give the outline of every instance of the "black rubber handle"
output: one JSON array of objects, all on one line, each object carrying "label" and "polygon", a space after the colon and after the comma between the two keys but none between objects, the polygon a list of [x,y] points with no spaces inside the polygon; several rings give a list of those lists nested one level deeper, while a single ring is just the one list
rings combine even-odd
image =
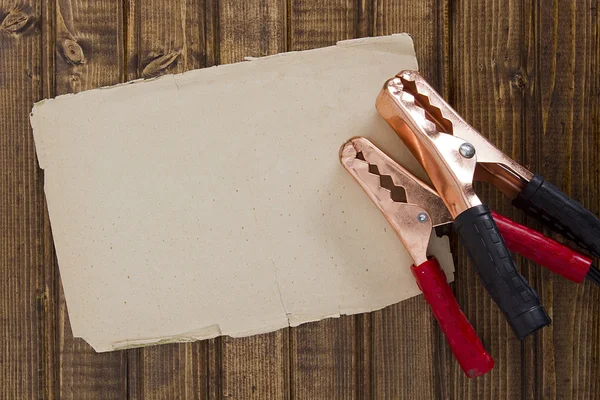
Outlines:
[{"label": "black rubber handle", "polygon": [[579,203],[569,197],[552,184],[544,180],[542,176],[536,174],[513,202],[514,206],[523,210],[530,215],[547,225],[556,232],[575,242],[581,247],[595,256],[600,258],[600,220],[593,214]]},{"label": "black rubber handle", "polygon": [[494,220],[489,209],[486,205],[479,205],[466,210],[455,218],[454,229],[458,232],[463,243],[485,288],[503,313],[518,339],[522,339],[536,331],[550,324],[551,320],[541,304],[537,294],[519,273]]}]

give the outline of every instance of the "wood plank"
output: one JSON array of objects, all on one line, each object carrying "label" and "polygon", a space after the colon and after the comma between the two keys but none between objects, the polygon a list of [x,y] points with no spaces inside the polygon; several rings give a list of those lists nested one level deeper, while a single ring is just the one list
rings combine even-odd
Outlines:
[{"label": "wood plank", "polygon": [[[447,44],[426,37],[440,37],[439,18],[445,18],[444,7],[428,2],[379,0],[374,2],[377,19],[373,19],[370,1],[288,1],[289,21],[283,6],[274,13],[271,0],[242,5],[211,0],[178,1],[173,6],[126,0],[125,47],[117,50],[111,39],[118,37],[119,5],[105,0],[89,4],[59,0],[57,10],[52,1],[20,3],[19,10],[28,16],[25,22],[18,15],[6,24],[10,32],[0,34],[0,46],[8,56],[0,57],[0,159],[2,204],[0,258],[0,340],[8,345],[0,353],[0,397],[15,398],[56,397],[91,398],[125,397],[124,368],[130,368],[128,394],[134,398],[217,398],[314,397],[371,397],[394,398],[501,398],[593,398],[600,397],[599,290],[589,284],[574,285],[523,262],[524,271],[543,298],[554,319],[554,326],[521,346],[514,339],[459,250],[457,292],[462,305],[499,365],[489,377],[468,382],[447,350],[422,299],[414,299],[373,314],[325,321],[258,337],[239,339],[221,338],[199,343],[171,345],[128,351],[127,362],[123,352],[95,356],[84,342],[71,339],[63,296],[59,304],[49,223],[43,205],[42,177],[34,162],[33,144],[27,116],[32,102],[42,97],[104,85],[141,76],[171,72],[285,50],[326,46],[344,38],[406,30],[412,32],[423,73],[439,89],[448,94],[465,117],[516,159],[525,161],[595,212],[599,212],[598,185],[598,61],[597,6],[594,1],[536,3],[532,14],[529,2],[453,2],[452,72],[433,60]],[[481,196],[503,213],[512,214],[512,206],[494,190],[479,186]],[[0,1],[0,27],[15,3]],[[423,387],[406,376],[426,377]],[[51,369],[58,354],[63,368]],[[143,6],[153,10],[150,17],[142,16]],[[51,333],[58,323],[58,345]],[[53,31],[56,35],[58,53],[55,60]],[[395,326],[396,321],[412,321],[406,326]],[[148,51],[136,58],[143,45]],[[36,36],[39,25],[46,34]],[[427,348],[427,355],[413,352]],[[285,40],[286,23],[291,34]]]},{"label": "wood plank", "polygon": [[[275,5],[263,1],[240,4],[236,2],[207,2],[191,6],[188,0],[166,10],[162,3],[137,3],[129,7],[128,36],[144,36],[145,40],[129,39],[132,44],[137,43],[140,47],[136,50],[130,45],[130,60],[143,60],[136,68],[137,75],[130,72],[128,77],[148,76],[149,64],[161,56],[165,56],[166,63],[159,59],[158,65],[164,68],[156,73],[175,72],[223,62],[232,62],[240,60],[246,55],[257,56],[270,54],[282,51],[282,37],[283,15]],[[133,350],[130,356],[131,364],[137,366],[129,372],[132,385],[131,393],[137,398],[221,398],[225,392],[240,398],[261,398],[266,393],[284,393],[284,368],[287,351],[282,348],[287,342],[280,332],[253,338],[236,340],[221,338],[199,343],[171,345],[169,351],[161,347]],[[196,32],[203,45],[199,48],[192,44],[184,45],[183,40],[194,42],[197,35],[184,35],[191,23],[203,27]],[[202,20],[193,22],[189,18],[177,20],[177,8],[183,16],[184,10],[199,9],[200,13],[194,14]],[[187,54],[188,63],[182,66],[176,59],[172,61],[168,54]],[[142,33],[137,33],[133,26],[138,26]],[[248,379],[236,379],[241,376],[254,378]],[[240,15],[244,16],[242,23],[238,21]],[[194,353],[199,359],[189,357]],[[245,34],[243,39],[240,32]]]},{"label": "wood plank", "polygon": [[420,72],[437,90],[444,92],[448,83],[449,63],[449,22],[448,18],[449,0],[438,1],[430,0],[380,0],[376,2],[375,17],[375,34],[379,36],[406,32],[410,34],[413,39]]},{"label": "wood plank", "polygon": [[436,397],[439,392],[436,376],[439,362],[436,352],[437,328],[435,321],[423,297],[419,296],[388,307],[380,311],[375,312],[373,318],[373,390],[375,398],[388,399],[431,399]]},{"label": "wood plank", "polygon": [[343,316],[339,318],[330,318],[314,323],[305,324],[291,330],[290,352],[291,394],[292,398],[346,399],[363,397],[359,391],[361,387],[358,374],[360,361],[359,356],[359,349],[360,343],[357,339],[358,320],[356,316]]},{"label": "wood plank", "polygon": [[[211,341],[210,358],[210,398],[260,399],[269,398],[288,399],[288,341],[288,330],[284,329],[273,333],[238,339],[224,337]],[[254,0],[246,1],[224,0],[217,3],[219,7],[211,7],[210,11],[215,14],[212,32],[207,35],[207,54],[215,54],[213,62],[223,64],[241,61],[247,56],[257,57],[275,54],[285,51],[285,10],[283,2],[270,0]]]},{"label": "wood plank", "polygon": [[41,99],[43,94],[42,39],[38,27],[43,25],[42,7],[38,1],[6,1],[0,2],[0,46],[2,53],[0,60],[0,281],[0,341],[3,345],[0,356],[0,398],[25,399],[43,397],[50,398],[54,396],[54,378],[52,366],[55,360],[54,322],[55,316],[54,259],[45,239],[44,218],[43,178],[36,163],[33,138],[29,122],[29,114],[33,102]]},{"label": "wood plank", "polygon": [[205,3],[204,8],[204,42],[205,46],[204,53],[204,67],[214,66],[219,64],[219,24],[220,20],[219,9],[220,0],[204,0]]},{"label": "wood plank", "polygon": [[285,51],[285,10],[282,1],[264,0],[239,1],[231,0],[219,1],[219,18],[218,22],[219,42],[219,63],[224,64],[243,61],[244,57],[257,57],[275,54]]},{"label": "wood plank", "polygon": [[[598,215],[600,209],[598,165],[600,148],[599,125],[600,109],[598,99],[600,84],[597,68],[600,63],[597,5],[596,1],[573,2],[557,0],[542,4],[535,2],[535,32],[533,40],[533,56],[529,58],[531,82],[526,83],[528,106],[527,131],[534,132],[526,141],[527,159],[532,168]],[[538,335],[535,348],[527,354],[528,364],[536,385],[528,388],[528,396],[550,399],[595,398],[600,397],[600,386],[597,378],[600,371],[599,343],[600,325],[600,290],[588,282],[578,285],[535,267],[532,272],[543,291],[544,302],[553,319],[553,324]]]},{"label": "wood plank", "polygon": [[[46,342],[51,344],[48,348],[48,353],[45,358],[44,366],[46,370],[49,384],[43,397],[51,398],[58,398],[60,394],[58,384],[60,380],[59,358],[57,338],[56,333],[60,325],[58,308],[60,303],[60,276],[58,272],[58,262],[56,257],[47,207],[44,204],[44,235],[45,265],[51,268],[51,274],[48,274],[46,281],[51,307],[46,307],[45,312],[49,328],[46,335]],[[55,65],[56,59],[55,36],[55,3],[44,1],[41,4],[41,11],[40,26],[42,30],[41,41],[41,67],[42,98],[51,98],[55,91]],[[45,203],[45,196],[43,186],[40,190]]]},{"label": "wood plank", "polygon": [[156,0],[145,1],[137,0],[129,0],[127,4],[126,26],[127,62],[127,79],[156,77],[165,73],[178,73],[205,66],[205,0],[179,0],[171,2],[166,6],[164,2]]},{"label": "wood plank", "polygon": [[288,328],[267,334],[242,338],[222,337],[222,377],[220,395],[225,398],[244,399],[288,399],[288,376],[287,372],[288,360]]},{"label": "wood plank", "polygon": [[373,35],[372,18],[372,5],[371,1],[337,0],[330,1],[322,0],[288,0],[288,50],[304,50],[334,45],[337,41]]},{"label": "wood plank", "polygon": [[[122,30],[122,3],[106,0],[91,2],[61,0],[55,3],[48,2],[47,10],[53,10],[55,43],[48,43],[57,54],[55,58],[55,84],[53,96],[114,84],[122,81],[124,68]],[[126,396],[127,390],[126,382],[127,360],[125,352],[119,352],[96,354],[90,346],[81,339],[73,338],[68,318],[66,305],[62,289],[59,285],[58,318],[57,331],[59,359],[56,367],[58,371],[58,389],[60,398],[89,399],[121,398]]]},{"label": "wood plank", "polygon": [[208,342],[204,341],[191,344],[170,344],[130,351],[129,366],[129,399],[207,399],[208,387],[207,374]]},{"label": "wood plank", "polygon": [[[291,329],[290,336],[290,381],[292,398],[369,398],[371,391],[371,314],[352,316],[344,316],[338,319],[329,319]],[[289,51],[302,50],[334,45],[337,41],[373,35],[373,5],[371,1],[361,1],[337,0],[333,1],[315,0],[302,1],[296,0],[289,0],[287,4],[288,12],[288,29],[287,45]]]},{"label": "wood plank", "polygon": [[[44,218],[43,224],[44,230],[44,243],[45,255],[44,264],[49,272],[46,279],[47,305],[44,309],[48,328],[44,336],[47,343],[49,343],[43,365],[48,379],[47,389],[41,397],[50,399],[59,398],[60,394],[59,387],[60,375],[57,333],[59,328],[60,280],[57,257],[56,257],[48,212],[45,202],[43,184],[39,189],[43,200]],[[55,37],[55,2],[41,1],[41,16],[39,23],[41,30],[41,99],[50,98],[54,95],[56,78],[55,73],[56,58]]]},{"label": "wood plank", "polygon": [[[423,298],[419,297],[386,308],[375,313],[373,322],[374,372],[373,376],[375,397],[386,398],[428,399],[438,396],[443,390],[441,386],[446,378],[443,372],[448,369],[445,364],[455,364],[446,341]],[[449,83],[447,62],[449,58],[448,9],[448,2],[384,0],[377,2],[375,13],[375,31],[378,36],[404,32],[410,33],[413,39],[421,73],[442,94],[448,94]],[[413,379],[416,375],[421,379]]]},{"label": "wood plank", "polygon": [[[533,170],[537,169],[538,150],[535,144],[541,139],[539,130],[535,129],[535,121],[539,106],[534,94],[536,77],[537,47],[536,29],[539,24],[534,18],[531,22],[531,28],[522,42],[526,47],[525,67],[522,74],[517,75],[513,83],[523,92],[525,106],[523,120],[525,133],[522,139],[524,146],[524,153],[523,160],[528,168]],[[539,344],[525,347],[522,353],[523,361],[523,369],[528,371],[530,378],[525,381],[522,390],[522,395],[531,398],[537,395],[541,389],[548,390],[556,387],[555,383],[544,388],[538,387],[537,371],[538,367],[537,354]],[[551,318],[553,318],[552,308],[547,302],[546,290],[542,284],[545,271],[541,268],[536,268],[535,264],[521,259],[522,275],[545,297],[544,305]],[[524,222],[538,230],[545,233],[541,224],[525,216]],[[538,333],[537,336],[544,336],[547,330],[554,328],[551,326]],[[536,10],[532,3],[530,14],[535,18]],[[533,340],[539,342],[538,337]]]},{"label": "wood plank", "polygon": [[[466,120],[515,160],[523,161],[523,141],[527,133],[523,122],[524,104],[524,95],[521,89],[527,55],[527,36],[530,29],[531,12],[526,1],[473,1],[456,3],[452,11],[453,52],[451,100]],[[503,398],[519,398],[528,380],[526,370],[522,370],[523,359],[522,354],[535,345],[536,337],[530,337],[522,344],[515,338],[504,318],[483,288],[467,256],[463,246],[459,245],[456,253],[459,261],[457,268],[456,295],[466,314],[496,362],[496,367],[484,377],[473,380],[466,379],[455,362],[449,363],[448,380],[445,390],[445,397],[490,399]],[[476,192],[493,209],[516,220],[523,219],[499,191],[486,185],[476,185]],[[527,275],[527,268],[521,259],[517,259],[523,273]]]},{"label": "wood plank", "polygon": [[[166,6],[164,2],[156,0],[149,1],[131,0],[126,3],[125,31],[127,79],[150,78],[169,73],[179,73],[206,66],[206,45],[205,41],[206,5],[205,0],[181,0],[175,1]],[[208,341],[203,342],[172,344],[128,350],[128,377],[129,399],[189,399],[208,398]]]},{"label": "wood plank", "polygon": [[222,371],[223,367],[222,362],[222,345],[223,337],[218,337],[208,341],[208,357],[207,355],[208,363],[208,375],[207,379],[208,391],[208,399],[222,399]]}]

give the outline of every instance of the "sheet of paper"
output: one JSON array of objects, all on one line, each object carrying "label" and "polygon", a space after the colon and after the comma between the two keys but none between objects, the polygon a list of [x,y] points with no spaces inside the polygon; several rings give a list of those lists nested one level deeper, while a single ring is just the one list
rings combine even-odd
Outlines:
[{"label": "sheet of paper", "polygon": [[[45,189],[57,255],[73,333],[101,351],[165,342],[197,340],[222,335],[240,336],[257,334],[324,318],[379,309],[420,293],[409,271],[411,259],[381,214],[338,162],[338,149],[351,136],[366,136],[423,177],[415,160],[377,113],[373,102],[386,79],[403,69],[417,69],[411,37],[404,35],[346,41],[329,48],[285,54],[64,96],[35,104],[31,117],[39,162],[45,173]],[[453,265],[446,238],[433,237],[431,248],[452,280]]]}]

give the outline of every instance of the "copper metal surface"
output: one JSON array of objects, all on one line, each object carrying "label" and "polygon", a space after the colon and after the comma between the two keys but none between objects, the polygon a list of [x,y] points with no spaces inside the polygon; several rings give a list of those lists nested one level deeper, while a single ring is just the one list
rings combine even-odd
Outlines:
[{"label": "copper metal surface", "polygon": [[[460,117],[416,71],[403,71],[395,77],[387,81],[377,99],[376,105],[379,112],[398,134],[424,168],[453,217],[468,209],[482,203],[474,192],[472,184],[474,180],[482,180],[490,182],[511,198],[515,198],[529,180],[533,177],[532,173],[503,153]],[[471,158],[463,157],[458,150],[463,143],[469,143],[475,147],[477,153]]]},{"label": "copper metal surface", "polygon": [[[364,138],[353,138],[344,144],[340,150],[340,160],[343,165],[362,187],[367,194],[381,211],[405,246],[413,259],[415,265],[419,265],[427,260],[426,252],[432,227],[451,222],[452,218],[442,200],[430,187],[399,165],[369,141]],[[402,193],[393,193],[404,190],[405,197],[398,201],[402,197]]]}]

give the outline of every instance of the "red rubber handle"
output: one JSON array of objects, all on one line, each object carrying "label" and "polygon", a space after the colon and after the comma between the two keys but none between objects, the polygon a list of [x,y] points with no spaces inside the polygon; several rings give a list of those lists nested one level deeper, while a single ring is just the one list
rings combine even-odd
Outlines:
[{"label": "red rubber handle", "polygon": [[456,359],[467,376],[471,378],[483,375],[494,367],[494,361],[486,351],[473,328],[460,308],[454,295],[438,262],[434,257],[418,266],[413,265],[411,269],[419,287],[432,310],[445,336]]},{"label": "red rubber handle", "polygon": [[492,211],[492,215],[504,239],[508,249],[523,256],[548,269],[574,282],[579,283],[584,280],[590,268],[592,261],[589,257],[583,255],[556,241],[545,236],[539,232],[525,226],[517,223]]}]

